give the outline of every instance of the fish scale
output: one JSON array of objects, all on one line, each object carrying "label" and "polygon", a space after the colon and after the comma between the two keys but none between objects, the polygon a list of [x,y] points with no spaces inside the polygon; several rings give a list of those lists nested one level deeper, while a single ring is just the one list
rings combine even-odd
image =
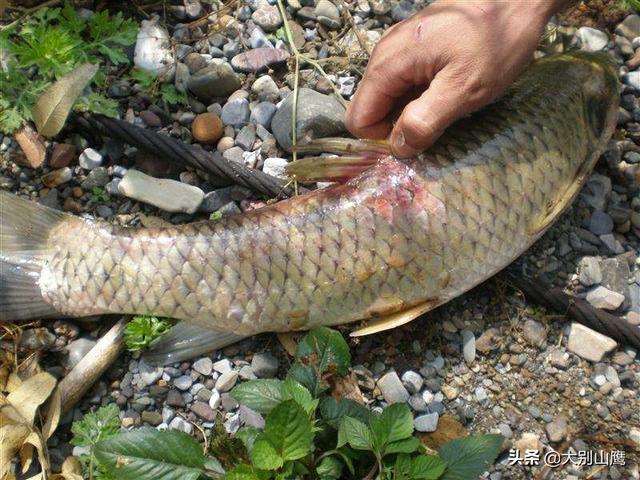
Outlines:
[{"label": "fish scale", "polygon": [[154,229],[114,227],[104,222],[64,217],[47,234],[38,287],[44,302],[60,314],[77,316],[111,313],[136,313],[177,318],[220,331],[246,336],[265,331],[285,331],[380,318],[424,304],[428,310],[457,296],[504,268],[540,237],[572,199],[603,150],[614,128],[619,90],[614,69],[599,55],[583,53],[551,57],[533,64],[499,101],[451,126],[430,150],[415,159],[400,161],[388,156],[347,182],[217,221]]}]

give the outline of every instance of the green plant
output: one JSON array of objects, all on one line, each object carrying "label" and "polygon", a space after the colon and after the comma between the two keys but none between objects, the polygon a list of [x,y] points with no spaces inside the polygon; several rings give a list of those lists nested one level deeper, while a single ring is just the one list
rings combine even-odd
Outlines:
[{"label": "green plant", "polygon": [[77,456],[82,466],[85,478],[106,480],[110,480],[111,478],[103,464],[97,461],[95,457],[95,446],[100,442],[113,437],[120,432],[119,409],[116,404],[109,404],[109,405],[101,407],[96,411],[85,415],[82,419],[74,422],[71,429],[73,436],[71,444],[75,446],[88,448],[88,453]]},{"label": "green plant", "polygon": [[127,325],[124,334],[125,343],[129,351],[138,351],[147,347],[151,342],[165,333],[171,328],[172,324],[169,320],[161,318],[149,316],[135,316]]},{"label": "green plant", "polygon": [[244,426],[232,437],[218,427],[212,439],[208,457],[194,439],[179,432],[159,432],[149,429],[123,433],[96,445],[96,459],[121,480],[223,478],[230,480],[303,479],[332,480],[343,478],[361,478],[385,480],[435,479],[454,480],[472,480],[486,471],[501,449],[503,437],[499,435],[468,436],[442,445],[438,455],[430,454],[414,435],[413,417],[407,404],[391,404],[379,416],[352,400],[334,398],[326,393],[329,387],[348,372],[351,361],[348,346],[339,332],[323,327],[309,332],[298,345],[294,362],[285,379],[260,379],[241,383],[232,390],[232,396],[240,403],[263,415],[265,419],[264,429],[260,430],[252,426]]},{"label": "green plant", "polygon": [[621,7],[628,9],[636,11],[636,12],[640,12],[640,0],[620,0],[619,3]]},{"label": "green plant", "polygon": [[129,77],[137,83],[146,94],[153,98],[158,98],[170,105],[175,105],[180,104],[185,105],[187,102],[187,98],[186,94],[178,91],[173,84],[160,83],[159,79],[150,73],[134,67],[129,73]]},{"label": "green plant", "polygon": [[95,186],[97,187],[93,187],[91,193],[91,197],[92,201],[96,203],[101,202],[105,202],[110,200],[110,197],[108,193],[101,187]]},{"label": "green plant", "polygon": [[[31,118],[31,110],[39,95],[51,84],[84,63],[103,64],[108,61],[114,64],[129,63],[123,48],[135,42],[138,27],[135,21],[124,19],[121,12],[111,16],[107,10],[93,14],[89,19],[80,18],[69,1],[61,8],[41,8],[26,20],[0,31],[0,51],[4,52],[0,71],[0,131],[11,133]],[[94,91],[80,99],[80,109],[114,115],[118,104]],[[104,87],[106,78],[103,72],[98,72],[93,81],[93,86]]]}]

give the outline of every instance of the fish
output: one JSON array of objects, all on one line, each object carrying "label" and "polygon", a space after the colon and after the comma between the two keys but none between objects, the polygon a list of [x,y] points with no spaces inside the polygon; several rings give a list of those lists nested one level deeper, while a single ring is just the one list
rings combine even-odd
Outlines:
[{"label": "fish", "polygon": [[615,68],[605,54],[575,52],[549,56],[533,62],[510,88],[492,104],[452,124],[432,147],[413,159],[396,160],[384,142],[342,139],[321,140],[299,151],[328,148],[343,156],[304,158],[290,164],[288,174],[301,181],[334,181],[334,185],[223,219],[159,228],[125,228],[56,211],[6,192],[0,193],[0,320],[90,316],[106,314],[141,314],[182,320],[157,344],[151,360],[164,363],[192,357],[262,332],[285,332],[362,322],[352,335],[365,335],[397,327],[453,299],[499,272],[522,254],[558,219],[580,191],[615,129],[620,90]]}]

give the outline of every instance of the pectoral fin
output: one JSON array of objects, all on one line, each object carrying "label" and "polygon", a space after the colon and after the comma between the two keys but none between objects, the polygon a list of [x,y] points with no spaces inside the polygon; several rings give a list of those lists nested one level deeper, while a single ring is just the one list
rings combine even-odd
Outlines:
[{"label": "pectoral fin", "polygon": [[405,310],[382,317],[367,321],[367,325],[354,331],[349,334],[353,337],[363,336],[391,329],[407,323],[438,306],[441,302],[438,298],[430,299],[423,303],[409,308]]},{"label": "pectoral fin", "polygon": [[164,365],[190,359],[200,355],[203,355],[237,342],[247,337],[205,328],[182,321],[173,326],[171,330],[151,344],[151,350],[142,356],[149,364]]},{"label": "pectoral fin", "polygon": [[554,199],[547,204],[541,214],[533,218],[527,230],[528,235],[536,235],[542,232],[554,222],[558,217],[571,203],[584,184],[591,171],[592,163],[591,159],[586,159],[579,168],[572,182],[566,186],[564,190]]}]

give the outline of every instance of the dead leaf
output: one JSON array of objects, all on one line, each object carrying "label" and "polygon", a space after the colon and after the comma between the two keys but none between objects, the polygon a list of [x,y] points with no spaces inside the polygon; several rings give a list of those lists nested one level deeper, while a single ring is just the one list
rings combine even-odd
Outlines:
[{"label": "dead leaf", "polygon": [[61,397],[59,389],[56,389],[51,396],[47,412],[45,418],[45,422],[42,428],[42,435],[45,440],[48,440],[55,431],[59,422],[61,414]]},{"label": "dead leaf", "polygon": [[74,103],[83,90],[93,77],[98,70],[98,65],[94,65],[87,63],[81,65],[71,72],[47,88],[39,98],[32,111],[32,115],[37,129],[40,134],[46,137],[54,137],[63,127]]},{"label": "dead leaf", "polygon": [[14,372],[11,372],[7,380],[7,382],[5,388],[8,393],[10,393],[17,389],[22,383],[22,381],[18,375]]},{"label": "dead leaf", "polygon": [[297,347],[297,340],[298,334],[294,332],[277,332],[276,335],[279,341],[285,350],[290,356],[294,357]]},{"label": "dead leaf", "polygon": [[44,403],[51,394],[57,383],[55,378],[48,373],[43,372],[35,375],[25,381],[14,391],[7,396],[8,401],[22,416],[29,426],[33,426],[37,408]]},{"label": "dead leaf", "polygon": [[0,478],[3,478],[11,469],[11,463],[14,456],[30,433],[30,428],[22,423],[17,425],[7,425],[0,427],[0,445],[3,445],[0,449]]},{"label": "dead leaf", "polygon": [[338,400],[341,399],[350,399],[360,404],[364,405],[363,395],[359,387],[355,373],[351,372],[347,377],[334,376],[330,381],[331,385],[331,396]]},{"label": "dead leaf", "polygon": [[54,474],[48,478],[51,480],[83,480],[82,473],[81,465],[78,459],[73,456],[67,457],[62,466],[62,471],[58,474]]},{"label": "dead leaf", "polygon": [[[43,471],[49,471],[48,453],[46,449],[46,446],[42,439],[41,435],[36,431],[33,431],[25,438],[23,447],[21,447],[20,456],[22,463],[22,471],[25,473],[31,461],[33,453],[33,448],[29,448],[29,446],[35,447],[38,453],[38,459]],[[26,462],[22,454],[22,449],[24,449],[32,455]],[[27,463],[27,467],[25,467],[25,463]]]},{"label": "dead leaf", "polygon": [[425,446],[435,450],[438,450],[443,444],[455,439],[462,437],[467,436],[468,432],[465,428],[457,419],[450,415],[444,415],[439,418],[437,430],[431,433],[419,433],[417,434],[420,440]]}]

